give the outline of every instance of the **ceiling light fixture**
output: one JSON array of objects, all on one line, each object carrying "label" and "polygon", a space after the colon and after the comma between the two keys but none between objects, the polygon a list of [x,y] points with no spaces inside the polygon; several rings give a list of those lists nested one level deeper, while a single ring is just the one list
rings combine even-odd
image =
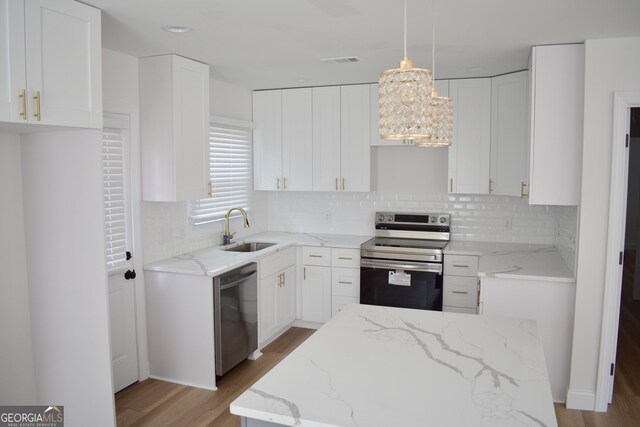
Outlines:
[{"label": "ceiling light fixture", "polygon": [[414,68],[412,62],[407,56],[407,0],[404,0],[404,56],[400,63],[400,68],[383,71],[379,78],[379,126],[380,136],[385,139],[402,140],[406,139],[410,140],[429,137],[429,116],[428,112],[431,93],[433,91],[431,70],[426,69]]},{"label": "ceiling light fixture", "polygon": [[194,31],[194,29],[189,27],[181,26],[163,26],[162,29],[167,32],[174,33],[188,33]]},{"label": "ceiling light fixture", "polygon": [[[414,140],[414,145],[421,147],[446,147],[451,145],[453,137],[453,100],[448,97],[440,97],[434,86],[431,96],[429,108],[429,136]],[[432,61],[433,77],[435,77],[435,0],[433,0],[433,8],[432,12],[433,16],[432,35]]]}]

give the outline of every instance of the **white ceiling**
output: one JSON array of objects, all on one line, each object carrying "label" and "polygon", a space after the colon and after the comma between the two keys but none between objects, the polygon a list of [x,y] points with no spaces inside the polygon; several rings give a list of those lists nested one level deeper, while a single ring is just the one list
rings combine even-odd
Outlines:
[{"label": "white ceiling", "polygon": [[[139,57],[160,54],[175,53],[210,64],[212,77],[254,89],[374,82],[383,69],[396,68],[402,56],[403,16],[403,0],[83,0],[103,10],[103,47]],[[436,4],[436,76],[442,78],[489,76],[526,68],[531,45],[581,42],[591,39],[640,36],[640,0],[438,0]],[[408,0],[408,53],[415,66],[431,68],[431,43],[432,0]],[[320,58],[358,55],[360,62],[349,64],[323,64]],[[194,33],[172,34],[160,30],[165,24],[194,27]]]}]

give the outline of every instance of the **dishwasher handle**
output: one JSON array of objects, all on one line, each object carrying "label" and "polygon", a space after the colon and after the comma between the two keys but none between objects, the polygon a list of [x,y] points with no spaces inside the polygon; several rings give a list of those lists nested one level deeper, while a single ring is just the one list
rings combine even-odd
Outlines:
[{"label": "dishwasher handle", "polygon": [[249,275],[247,275],[238,280],[222,285],[220,285],[220,291],[235,287],[247,281],[254,273],[253,273]]}]

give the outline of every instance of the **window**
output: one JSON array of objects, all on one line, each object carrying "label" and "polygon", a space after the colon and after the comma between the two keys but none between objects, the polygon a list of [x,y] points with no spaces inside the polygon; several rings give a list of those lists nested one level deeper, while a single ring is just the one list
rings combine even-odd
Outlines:
[{"label": "window", "polygon": [[117,114],[105,113],[104,117],[103,138],[103,176],[104,220],[107,270],[112,271],[120,269],[128,265],[126,257],[126,252],[129,245],[129,196],[127,190],[127,181],[128,159],[127,155],[129,131],[129,120],[127,116]]},{"label": "window", "polygon": [[213,197],[195,201],[191,203],[191,218],[194,225],[212,222],[224,218],[229,208],[239,206],[248,209],[250,205],[250,197],[252,186],[252,132],[250,128],[241,126],[212,123],[210,124],[209,155],[210,179],[212,183]]}]

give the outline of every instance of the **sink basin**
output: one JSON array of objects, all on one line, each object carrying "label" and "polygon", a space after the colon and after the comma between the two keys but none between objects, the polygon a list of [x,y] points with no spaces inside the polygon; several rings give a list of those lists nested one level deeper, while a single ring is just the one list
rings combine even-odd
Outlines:
[{"label": "sink basin", "polygon": [[222,249],[226,251],[239,252],[254,252],[262,250],[275,245],[277,243],[255,242],[249,242],[241,244],[227,248]]}]

